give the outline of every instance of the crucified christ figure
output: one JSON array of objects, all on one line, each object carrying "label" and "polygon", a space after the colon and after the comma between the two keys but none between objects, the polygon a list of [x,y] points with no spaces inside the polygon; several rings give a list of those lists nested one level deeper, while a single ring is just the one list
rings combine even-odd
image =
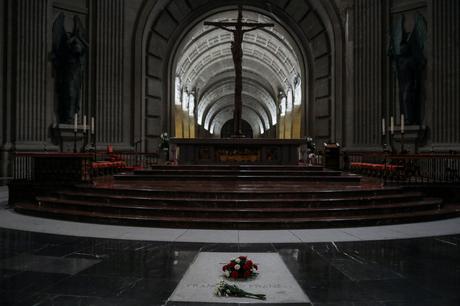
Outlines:
[{"label": "crucified christ figure", "polygon": [[253,31],[260,28],[270,27],[274,27],[274,24],[270,23],[244,23],[242,13],[242,5],[238,5],[238,15],[237,22],[205,22],[204,25],[214,26],[230,32],[233,34],[233,41],[231,44],[231,48],[235,70],[235,83],[234,106],[234,112],[233,116],[234,122],[234,137],[244,137],[244,136],[241,130],[242,102],[242,61],[243,55],[242,46],[244,34],[247,32]]}]

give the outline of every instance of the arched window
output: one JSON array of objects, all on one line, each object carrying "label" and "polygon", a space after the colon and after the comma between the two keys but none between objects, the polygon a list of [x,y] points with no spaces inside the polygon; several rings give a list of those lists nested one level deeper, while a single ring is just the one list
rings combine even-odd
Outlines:
[{"label": "arched window", "polygon": [[264,134],[265,130],[264,131],[264,127],[262,123],[259,124],[260,130],[260,134]]},{"label": "arched window", "polygon": [[184,112],[188,112],[188,108],[189,96],[186,90],[184,89],[182,97],[182,109]]},{"label": "arched window", "polygon": [[188,109],[188,113],[190,117],[194,117],[195,103],[195,91],[191,91],[193,92],[189,95],[189,102]]},{"label": "arched window", "polygon": [[293,106],[293,95],[292,90],[293,89],[289,88],[287,94],[286,111],[288,112],[292,112]]},{"label": "arched window", "polygon": [[215,123],[214,121],[211,125],[210,129],[209,127],[209,131],[212,135],[213,133],[214,135]]},{"label": "arched window", "polygon": [[295,84],[294,101],[294,105],[296,106],[300,106],[302,101],[302,93],[301,84],[301,80],[300,76],[297,76],[295,80]]},{"label": "arched window", "polygon": [[179,106],[181,105],[182,93],[182,87],[181,80],[179,76],[176,76],[175,81],[175,105]]},{"label": "arched window", "polygon": [[286,96],[284,94],[281,96],[280,107],[280,116],[282,116],[282,117],[286,115]]}]

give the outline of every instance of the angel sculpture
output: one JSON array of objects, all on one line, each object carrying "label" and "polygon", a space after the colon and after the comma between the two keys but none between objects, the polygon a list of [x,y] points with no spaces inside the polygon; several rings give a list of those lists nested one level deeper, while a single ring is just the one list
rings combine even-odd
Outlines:
[{"label": "angel sculpture", "polygon": [[83,73],[86,63],[88,44],[82,22],[78,16],[74,16],[74,27],[73,32],[67,32],[64,25],[65,19],[65,15],[61,12],[53,24],[53,31],[52,58],[55,74],[55,81],[57,101],[57,111],[59,123],[71,123],[74,116],[80,109],[80,101]]},{"label": "angel sculpture", "polygon": [[426,65],[426,60],[423,52],[427,34],[427,29],[426,22],[423,16],[417,14],[413,31],[409,33],[405,31],[404,26],[405,19],[404,15],[399,16],[393,26],[391,33],[391,38],[389,54],[394,63],[399,87],[399,95],[400,113],[405,115],[405,123],[411,125],[416,124],[420,124],[421,96],[422,80],[422,73]]}]

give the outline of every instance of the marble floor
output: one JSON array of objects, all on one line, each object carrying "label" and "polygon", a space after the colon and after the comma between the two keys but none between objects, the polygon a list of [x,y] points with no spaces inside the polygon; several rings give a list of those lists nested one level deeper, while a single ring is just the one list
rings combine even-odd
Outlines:
[{"label": "marble floor", "polygon": [[278,253],[313,305],[460,305],[460,235],[425,238],[394,240],[308,243],[261,243],[257,244],[235,243],[204,243],[158,242],[63,236],[5,229],[0,229],[0,305],[103,305],[195,305],[199,304],[167,302],[169,298],[189,266],[200,252],[235,252],[241,254],[259,252],[265,253],[274,252]]},{"label": "marble floor", "polygon": [[[460,305],[460,219],[382,227],[292,231],[206,231],[179,229],[153,229],[105,226],[28,217],[19,215],[7,207],[5,194],[0,189],[0,305],[54,306],[113,305],[167,305],[226,305],[222,303],[213,304],[174,302],[169,299],[189,267],[201,252],[264,253],[277,253],[314,306],[323,305],[335,306],[342,305]],[[241,300],[240,305],[248,305],[248,300]]]}]

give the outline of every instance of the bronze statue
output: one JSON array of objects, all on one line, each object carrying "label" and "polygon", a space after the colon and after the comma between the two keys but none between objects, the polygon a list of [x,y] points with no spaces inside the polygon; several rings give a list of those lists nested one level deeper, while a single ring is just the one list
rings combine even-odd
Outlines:
[{"label": "bronze statue", "polygon": [[235,89],[234,112],[233,118],[234,120],[234,137],[244,137],[242,130],[242,122],[241,118],[242,114],[242,61],[243,55],[242,46],[244,34],[257,29],[267,27],[273,27],[275,24],[267,23],[244,23],[242,15],[242,6],[238,5],[238,15],[237,22],[206,22],[203,24],[214,26],[230,32],[233,34],[234,41],[232,42],[231,47],[235,70]]},{"label": "bronze statue", "polygon": [[53,25],[53,34],[52,57],[55,75],[55,90],[57,98],[57,112],[59,123],[71,124],[75,114],[79,112],[80,108],[80,101],[83,73],[85,67],[88,48],[88,43],[82,22],[78,16],[74,16],[74,27],[73,32],[67,32],[64,25],[65,19],[65,15],[60,13]]},{"label": "bronze statue", "polygon": [[400,113],[404,115],[405,123],[411,125],[420,124],[422,77],[422,73],[426,65],[426,60],[423,52],[426,39],[427,28],[425,18],[419,14],[416,16],[415,25],[413,31],[409,33],[405,31],[404,26],[405,19],[404,15],[399,16],[395,23],[391,32],[391,40],[389,54],[394,63],[398,81],[399,89],[399,95]]}]

